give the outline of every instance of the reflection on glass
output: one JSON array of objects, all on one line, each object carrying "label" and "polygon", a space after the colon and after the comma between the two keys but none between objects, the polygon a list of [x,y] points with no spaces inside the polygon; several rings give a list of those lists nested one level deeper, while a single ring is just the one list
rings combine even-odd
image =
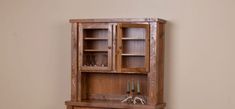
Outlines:
[{"label": "reflection on glass", "polygon": [[99,66],[97,67],[103,67],[107,66],[108,62],[107,64],[107,54],[84,54],[84,59],[85,57],[84,61],[85,61],[83,65],[86,66],[95,67]]}]

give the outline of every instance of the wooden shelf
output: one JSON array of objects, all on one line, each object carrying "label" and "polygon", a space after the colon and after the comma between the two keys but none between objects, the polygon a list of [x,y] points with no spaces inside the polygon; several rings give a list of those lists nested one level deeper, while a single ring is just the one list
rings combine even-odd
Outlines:
[{"label": "wooden shelf", "polygon": [[119,101],[103,100],[84,100],[86,101],[78,102],[66,101],[65,104],[68,105],[76,106],[81,107],[87,107],[102,108],[110,108],[125,109],[161,109],[165,107],[165,102],[164,104],[154,105],[143,105],[135,104],[137,105],[131,104],[122,103]]},{"label": "wooden shelf", "polygon": [[131,38],[122,38],[122,40],[146,40],[143,38],[135,38],[129,37]]},{"label": "wooden shelf", "polygon": [[108,52],[108,50],[102,50],[90,49],[86,49],[83,51],[88,52]]},{"label": "wooden shelf", "polygon": [[122,56],[131,56],[142,57],[146,55],[142,54],[122,54]]},{"label": "wooden shelf", "polygon": [[90,38],[86,37],[86,38],[83,39],[85,40],[108,40],[108,38]]},{"label": "wooden shelf", "polygon": [[114,71],[110,71],[106,70],[108,71],[96,70],[90,70],[82,69],[81,72],[88,73],[101,73],[114,74],[136,74],[145,75],[148,73],[143,71],[144,72],[134,72],[128,71],[124,72]]},{"label": "wooden shelf", "polygon": [[[97,71],[97,69],[101,69],[99,70],[103,71],[107,70],[108,66],[103,66],[105,67],[99,66],[83,66],[81,69],[83,72],[84,70],[89,72],[90,71]],[[87,70],[88,69],[90,70]]]}]

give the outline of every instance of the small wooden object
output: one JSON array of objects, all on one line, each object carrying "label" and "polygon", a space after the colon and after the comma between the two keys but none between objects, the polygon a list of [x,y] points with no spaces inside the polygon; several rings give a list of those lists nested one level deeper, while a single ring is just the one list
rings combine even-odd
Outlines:
[{"label": "small wooden object", "polygon": [[[71,90],[71,100],[65,102],[67,109],[165,109],[165,104],[163,100],[164,56],[164,28],[166,21],[162,19],[146,18],[117,18],[115,19],[71,19],[70,22],[72,25],[72,58]],[[146,103],[140,104],[123,103],[121,102],[128,94],[133,96],[137,95],[146,98]]]}]

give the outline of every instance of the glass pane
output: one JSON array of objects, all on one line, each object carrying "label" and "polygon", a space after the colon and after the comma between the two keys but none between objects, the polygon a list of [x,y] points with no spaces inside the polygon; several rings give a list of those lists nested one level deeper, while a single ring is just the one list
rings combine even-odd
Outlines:
[{"label": "glass pane", "polygon": [[122,57],[122,68],[139,68],[137,67],[143,68],[144,66],[144,59],[145,61],[144,57]]},{"label": "glass pane", "polygon": [[83,66],[92,67],[107,67],[108,65],[108,29],[99,29],[93,28],[91,29],[84,29],[83,32]]},{"label": "glass pane", "polygon": [[84,52],[83,59],[83,66],[94,67],[107,67],[108,65],[108,58],[107,53],[99,52],[101,53],[97,52],[92,53],[88,52]]},{"label": "glass pane", "polygon": [[87,38],[85,37],[90,38],[107,38],[108,36],[108,29],[84,29],[83,32],[84,38]]},{"label": "glass pane", "polygon": [[123,28],[123,38],[145,38],[146,32],[145,28]]},{"label": "glass pane", "polygon": [[84,49],[88,49],[101,50],[107,50],[108,48],[108,41],[106,40],[84,40]]},{"label": "glass pane", "polygon": [[125,54],[145,54],[145,40],[123,40],[122,45],[123,43],[123,48],[122,52]]},{"label": "glass pane", "polygon": [[131,28],[126,27],[122,28],[122,55],[121,53],[122,57],[122,68],[144,68],[145,63],[146,47],[146,39],[145,41],[146,35],[146,28]]}]

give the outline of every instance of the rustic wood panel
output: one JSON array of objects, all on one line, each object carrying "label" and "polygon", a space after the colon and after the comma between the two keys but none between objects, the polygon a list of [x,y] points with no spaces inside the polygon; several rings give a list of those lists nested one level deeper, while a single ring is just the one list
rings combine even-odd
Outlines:
[{"label": "rustic wood panel", "polygon": [[113,57],[112,62],[112,70],[114,71],[118,71],[116,70],[117,68],[117,62],[116,64],[117,60],[117,33],[116,35],[117,31],[116,33],[117,29],[116,26],[117,28],[117,23],[113,23],[112,26],[113,24],[112,29],[112,36],[113,42],[112,47],[113,45],[112,50],[113,48],[112,53],[112,59]]},{"label": "rustic wood panel", "polygon": [[70,19],[70,21],[71,23],[76,22],[92,22],[90,23],[95,22],[103,22],[116,23],[131,22],[135,23],[148,22],[154,22],[158,21],[163,23],[167,22],[165,20],[158,18],[114,18],[112,19]]},{"label": "rustic wood panel", "polygon": [[121,56],[122,52],[122,40],[121,42],[122,34],[123,34],[122,31],[121,24],[118,24],[117,27],[117,34],[116,32],[117,36],[117,71],[120,72],[121,72],[121,68],[122,66],[121,63],[122,65],[122,60]]},{"label": "rustic wood panel", "polygon": [[93,101],[79,102],[66,102],[67,105],[71,105],[75,108],[88,108],[86,107],[93,108],[108,109],[163,109],[165,106],[165,104],[151,105],[137,105],[129,104],[121,103],[114,101],[101,101],[91,100]]},{"label": "rustic wood panel", "polygon": [[157,103],[159,104],[160,103],[164,103],[163,98],[164,98],[163,94],[164,95],[163,91],[164,93],[164,36],[165,38],[164,34],[165,36],[164,31],[164,24],[160,22],[157,22],[158,24],[157,30],[158,29],[157,35],[158,41],[157,56],[158,67],[157,68],[159,69],[156,69],[158,73],[157,72],[157,77],[158,91],[157,95],[158,101]]},{"label": "rustic wood panel", "polygon": [[77,79],[78,73],[78,62],[77,64],[78,60],[78,39],[77,34],[78,30],[77,32],[78,27],[77,23],[72,23],[72,27],[71,31],[72,29],[71,34],[72,32],[71,41],[71,47],[72,45],[71,53],[72,51],[71,56],[71,68],[72,66],[71,71],[72,69],[71,74],[71,100],[73,101],[77,101],[78,97],[77,99],[78,95],[78,83],[77,85],[78,79],[77,81],[78,77]]},{"label": "rustic wood panel", "polygon": [[156,29],[157,27],[156,22],[151,22],[150,25],[150,72],[148,74],[148,104],[152,105],[156,105],[157,101],[157,92],[158,88],[156,87],[158,87],[157,80],[157,73],[156,69],[158,69],[157,66],[158,68],[156,61],[156,54],[157,50],[156,52],[157,42],[157,29]]}]

